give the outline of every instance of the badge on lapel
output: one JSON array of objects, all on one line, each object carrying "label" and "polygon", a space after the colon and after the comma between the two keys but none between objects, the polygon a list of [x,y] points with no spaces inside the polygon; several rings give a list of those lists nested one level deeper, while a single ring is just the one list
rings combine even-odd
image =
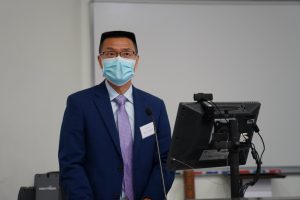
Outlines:
[{"label": "badge on lapel", "polygon": [[141,135],[142,135],[142,139],[144,139],[152,135],[154,135],[155,131],[154,133],[154,127],[153,122],[151,122],[149,123],[144,125],[140,127]]}]

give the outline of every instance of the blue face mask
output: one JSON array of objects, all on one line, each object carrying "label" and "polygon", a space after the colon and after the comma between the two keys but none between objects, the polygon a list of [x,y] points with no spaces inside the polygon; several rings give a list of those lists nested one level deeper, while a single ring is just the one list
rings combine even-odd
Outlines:
[{"label": "blue face mask", "polygon": [[103,59],[103,76],[114,84],[118,86],[122,86],[130,80],[131,80],[134,75],[134,69],[135,63],[136,61],[132,59],[127,59],[119,56],[115,58],[111,58]]}]

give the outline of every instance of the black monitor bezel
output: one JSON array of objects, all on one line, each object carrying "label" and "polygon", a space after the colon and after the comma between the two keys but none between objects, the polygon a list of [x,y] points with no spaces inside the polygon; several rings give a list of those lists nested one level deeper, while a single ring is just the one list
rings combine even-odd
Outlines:
[{"label": "black monitor bezel", "polygon": [[[181,151],[182,146],[187,146],[187,144],[184,144],[184,137],[190,137],[183,132],[184,126],[184,122],[180,121],[185,114],[183,110],[188,108],[192,112],[198,113],[201,117],[198,118],[198,121],[201,120],[201,126],[215,126],[213,123],[218,120],[223,120],[227,121],[231,119],[237,119],[240,126],[244,128],[247,127],[247,130],[243,130],[239,129],[239,132],[244,131],[248,132],[248,139],[246,143],[241,143],[240,150],[240,165],[245,165],[248,157],[250,144],[252,140],[253,134],[253,128],[249,125],[245,125],[246,121],[252,120],[253,124],[256,124],[257,119],[261,104],[258,102],[251,102],[241,101],[239,102],[218,102],[210,103],[214,108],[214,121],[205,121],[204,117],[205,117],[206,110],[200,102],[181,102],[178,107],[178,110],[175,124],[169,153],[167,163],[167,167],[171,170],[176,170],[203,168],[229,166],[228,160],[220,159],[213,160],[207,161],[199,161],[195,159],[195,155],[189,157],[193,157],[193,159],[188,160],[183,158],[184,156],[188,157],[190,156],[184,154],[185,152]],[[204,149],[213,149],[206,136],[204,139],[207,143],[206,145],[200,144],[202,145],[192,148],[199,148],[195,150],[196,154],[199,151],[201,155]],[[200,136],[196,136],[194,141],[199,141]],[[206,127],[206,133],[210,129]],[[190,140],[190,144],[194,142],[193,140]],[[203,127],[199,129],[204,130]],[[213,132],[211,129],[211,133]],[[211,135],[210,138],[211,141]]]}]

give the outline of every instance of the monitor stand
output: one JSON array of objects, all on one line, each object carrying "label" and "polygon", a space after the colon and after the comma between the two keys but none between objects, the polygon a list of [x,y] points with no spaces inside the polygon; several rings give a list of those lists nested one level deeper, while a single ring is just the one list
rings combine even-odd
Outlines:
[{"label": "monitor stand", "polygon": [[229,125],[229,130],[228,134],[229,136],[229,140],[225,142],[217,143],[213,144],[213,149],[228,149],[229,153],[228,157],[230,169],[231,192],[231,197],[234,198],[239,198],[240,196],[240,192],[239,194],[240,188],[239,167],[239,158],[240,142],[240,138],[237,119],[232,118],[234,119],[226,120],[228,125]]},{"label": "monitor stand", "polygon": [[236,198],[240,197],[239,193],[240,187],[239,168],[239,156],[240,138],[238,128],[238,123],[236,119],[231,119],[233,120],[229,120],[230,131],[229,138],[231,141],[231,147],[229,150],[230,173],[231,187],[231,196],[232,198]]}]

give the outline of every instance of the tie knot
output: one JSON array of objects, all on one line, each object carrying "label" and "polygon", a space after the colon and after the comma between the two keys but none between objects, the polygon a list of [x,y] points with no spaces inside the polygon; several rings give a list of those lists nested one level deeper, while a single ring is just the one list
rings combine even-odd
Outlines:
[{"label": "tie knot", "polygon": [[116,102],[119,106],[123,106],[125,103],[127,99],[125,96],[121,95],[120,95],[115,98]]}]

